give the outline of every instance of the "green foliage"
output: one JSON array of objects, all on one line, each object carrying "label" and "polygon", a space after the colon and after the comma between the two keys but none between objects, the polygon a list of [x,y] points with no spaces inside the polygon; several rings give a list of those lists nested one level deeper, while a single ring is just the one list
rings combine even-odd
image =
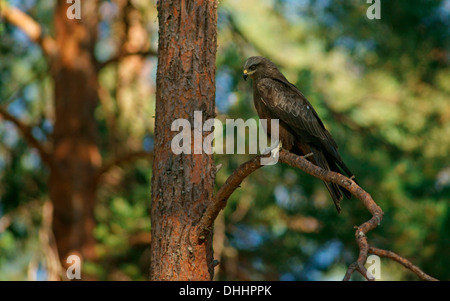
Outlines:
[{"label": "green foliage", "polygon": [[[223,0],[219,6],[219,46],[216,77],[218,118],[258,118],[253,106],[250,83],[242,80],[242,63],[250,55],[265,55],[278,64],[283,72],[310,100],[336,140],[346,163],[355,174],[363,188],[369,192],[386,213],[382,225],[369,234],[370,243],[405,256],[432,276],[449,281],[450,227],[450,129],[449,10],[448,1],[381,1],[381,20],[366,19],[367,1]],[[357,199],[343,200],[342,213],[338,216],[322,182],[290,167],[278,164],[265,167],[252,174],[230,198],[228,205],[216,223],[215,246],[220,262],[216,279],[229,280],[327,280],[342,279],[346,268],[358,255],[353,228],[371,217]],[[108,171],[98,195],[96,236],[99,261],[83,263],[83,272],[101,280],[121,279],[143,280],[147,278],[149,262],[149,212],[151,164],[139,160],[134,164]],[[32,261],[40,264],[41,278],[45,278],[45,260],[39,235],[42,205],[48,198],[45,181],[47,172],[34,152],[28,148],[11,123],[0,121],[0,219],[11,217],[9,226],[0,233],[0,280],[26,279]],[[152,143],[156,58],[146,60],[140,79],[133,79],[118,93],[121,72],[115,65],[104,68],[99,75],[103,101],[96,111],[102,153],[106,159],[127,146],[140,146],[144,142]],[[16,93],[8,109],[23,120],[35,124],[35,135],[41,138],[51,131],[52,86],[42,52],[11,25],[5,24],[0,32],[0,106]],[[99,60],[106,60],[122,32],[120,21],[106,14],[101,18],[103,23],[97,50]],[[52,8],[48,1],[16,1],[52,33]],[[250,157],[245,155],[215,155],[215,161],[223,165],[215,182],[219,188],[235,168]],[[381,259],[383,280],[416,280],[414,275],[387,259]],[[143,16],[153,44],[156,40],[156,8],[145,1],[132,1]]]},{"label": "green foliage", "polygon": [[[228,67],[242,64],[241,54],[267,56],[277,63],[291,82],[295,83],[313,104],[338,143],[345,160],[357,177],[362,187],[370,193],[386,213],[383,223],[369,238],[374,245],[392,250],[408,258],[432,275],[447,280],[450,274],[443,267],[449,251],[448,244],[449,172],[449,92],[447,83],[450,79],[448,60],[449,26],[449,11],[444,1],[382,1],[381,21],[366,19],[367,4],[356,1],[246,1],[245,6],[239,1],[224,1],[221,13],[228,22],[221,26],[222,47],[219,52],[231,59],[239,57],[240,62],[219,61],[219,77],[223,71],[238,79],[241,71],[238,67],[230,71]],[[344,200],[342,214],[338,216],[321,182],[288,167],[278,165],[264,168],[251,176],[231,200],[232,205],[250,196],[248,211],[240,214],[241,220],[227,229],[231,246],[238,250],[239,258],[233,260],[244,266],[251,279],[342,279],[342,269],[357,257],[352,226],[360,224],[371,216],[356,199]],[[231,119],[250,114],[241,112],[251,106],[251,89],[247,83],[237,82],[228,89],[239,98],[227,111]],[[408,273],[383,259],[383,279],[416,279]],[[235,156],[229,159],[237,163],[224,165],[228,174],[244,159]],[[238,204],[228,207],[228,215],[233,216],[239,209]],[[231,36],[244,43],[241,49],[227,39]],[[218,279],[232,279],[237,276],[224,273]],[[441,258],[440,268],[432,264],[435,258]],[[251,250],[244,249],[242,239],[252,246]],[[313,261],[317,255],[327,264]],[[221,185],[226,175],[217,178]],[[248,261],[258,263],[249,268]],[[260,237],[254,247],[255,235]],[[247,229],[258,229],[256,234]],[[308,222],[316,226],[307,228]]]}]

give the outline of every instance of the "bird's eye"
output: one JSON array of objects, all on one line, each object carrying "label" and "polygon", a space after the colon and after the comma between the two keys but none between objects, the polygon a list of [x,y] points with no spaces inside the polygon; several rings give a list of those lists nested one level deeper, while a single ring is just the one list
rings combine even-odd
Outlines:
[{"label": "bird's eye", "polygon": [[252,65],[252,67],[251,65],[249,69],[253,71],[254,70],[256,69],[256,65]]}]

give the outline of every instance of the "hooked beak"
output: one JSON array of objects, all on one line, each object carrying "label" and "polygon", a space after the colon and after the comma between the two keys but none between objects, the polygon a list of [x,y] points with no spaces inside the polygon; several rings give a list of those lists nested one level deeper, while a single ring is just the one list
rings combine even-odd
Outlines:
[{"label": "hooked beak", "polygon": [[243,76],[244,80],[247,80],[248,76],[248,71],[245,69],[243,72]]}]

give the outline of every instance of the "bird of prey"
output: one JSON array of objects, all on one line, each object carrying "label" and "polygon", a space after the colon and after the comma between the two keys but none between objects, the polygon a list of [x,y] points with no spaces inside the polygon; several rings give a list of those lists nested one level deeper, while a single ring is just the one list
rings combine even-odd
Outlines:
[{"label": "bird of prey", "polygon": [[[326,128],[311,104],[295,85],[291,84],[279,70],[275,64],[268,59],[260,56],[255,56],[247,59],[244,65],[243,76],[245,80],[249,77],[253,80],[253,95],[255,107],[260,119],[267,119],[268,127],[265,132],[270,135],[270,119],[279,119],[279,144],[276,149],[282,148],[298,155],[307,157],[309,161],[326,170],[342,173],[341,168],[350,178],[354,179],[353,174],[345,164],[338,152],[338,146]],[[347,198],[351,198],[350,192],[338,185],[330,182],[324,182],[334,202],[339,214],[341,210],[340,204],[344,194]]]}]

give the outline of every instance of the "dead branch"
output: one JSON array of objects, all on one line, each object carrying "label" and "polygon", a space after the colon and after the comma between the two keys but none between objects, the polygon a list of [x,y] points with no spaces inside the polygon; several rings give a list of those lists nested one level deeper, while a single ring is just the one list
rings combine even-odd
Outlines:
[{"label": "dead branch", "polygon": [[[400,263],[413,272],[422,280],[438,280],[421,271],[420,269],[404,258],[392,252],[379,249],[370,246],[366,234],[380,225],[384,214],[382,210],[371,197],[371,195],[364,190],[352,180],[341,174],[334,172],[325,170],[313,164],[303,157],[281,150],[279,154],[279,161],[301,170],[321,180],[337,184],[345,188],[354,196],[362,202],[365,207],[373,217],[356,228],[355,237],[359,250],[359,254],[357,259],[354,263],[350,264],[343,280],[350,280],[351,275],[355,270],[368,280],[375,280],[368,274],[364,265],[367,259],[369,253],[389,258]],[[199,223],[199,243],[203,242],[208,232],[212,230],[214,222],[218,214],[226,205],[228,199],[231,195],[240,185],[245,178],[261,167],[261,154],[244,163],[237,168],[230,176],[222,187],[218,191],[213,201],[206,210]]]},{"label": "dead branch", "polygon": [[369,253],[372,254],[382,257],[385,257],[397,262],[402,265],[406,268],[410,270],[418,276],[421,280],[428,281],[437,281],[439,280],[425,273],[418,267],[413,264],[408,260],[391,251],[387,250],[380,249],[375,247],[369,247]]},{"label": "dead branch", "polygon": [[366,235],[368,232],[374,229],[380,224],[384,214],[380,207],[376,204],[370,195],[360,187],[352,180],[338,173],[324,170],[305,159],[285,151],[280,151],[280,161],[294,167],[301,169],[311,175],[324,181],[335,183],[345,188],[354,196],[359,199],[372,215],[371,219],[356,228],[355,236],[359,249],[359,255],[355,263],[351,264],[343,280],[349,280],[352,273],[356,270],[361,273],[362,276],[369,280],[368,274],[364,266],[368,256],[369,245]]},{"label": "dead branch", "polygon": [[211,231],[215,220],[222,209],[226,206],[228,199],[231,195],[240,185],[245,178],[258,169],[263,166],[261,163],[261,156],[259,155],[254,157],[248,161],[240,165],[228,178],[223,186],[219,190],[210,206],[208,206],[200,221],[200,226],[199,241],[203,242],[208,233]]}]

